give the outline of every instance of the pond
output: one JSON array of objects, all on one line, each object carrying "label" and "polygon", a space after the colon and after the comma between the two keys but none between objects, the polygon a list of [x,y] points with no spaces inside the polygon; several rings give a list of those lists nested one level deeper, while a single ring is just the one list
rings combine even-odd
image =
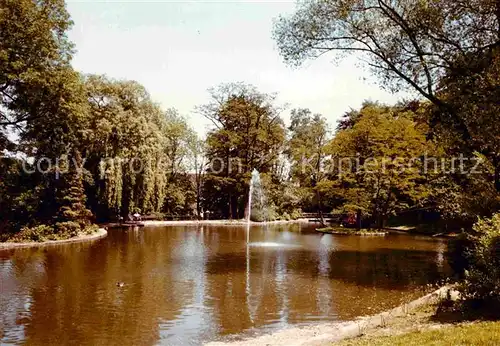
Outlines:
[{"label": "pond", "polygon": [[135,344],[198,345],[208,341],[236,339],[298,325],[327,321],[339,321],[380,312],[422,295],[430,289],[426,285],[446,278],[451,272],[446,259],[447,243],[443,240],[402,235],[379,237],[340,236],[316,233],[312,224],[290,224],[292,225],[253,226],[248,234],[245,226],[192,226],[110,230],[108,237],[94,242],[0,252],[0,343],[123,345]]}]

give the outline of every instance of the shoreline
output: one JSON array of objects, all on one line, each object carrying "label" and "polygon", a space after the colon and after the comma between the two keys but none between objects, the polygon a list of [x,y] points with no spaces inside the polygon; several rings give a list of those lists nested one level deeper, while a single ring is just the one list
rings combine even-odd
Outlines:
[{"label": "shoreline", "polygon": [[346,339],[357,337],[365,334],[367,330],[371,330],[380,327],[385,327],[387,323],[396,318],[406,316],[413,311],[420,307],[437,303],[446,297],[447,293],[452,287],[450,286],[445,286],[422,297],[389,310],[374,315],[366,316],[362,316],[350,321],[345,321],[321,323],[303,327],[293,327],[254,337],[232,342],[211,342],[204,344],[208,346],[258,346],[262,345],[285,346],[319,346],[326,345]]},{"label": "shoreline", "polygon": [[10,250],[14,249],[39,247],[50,246],[74,243],[92,241],[104,238],[108,235],[108,231],[103,228],[99,228],[96,232],[89,235],[84,235],[62,240],[51,240],[43,242],[36,242],[14,243],[5,242],[0,244],[0,251]]},{"label": "shoreline", "polygon": [[319,228],[321,229],[316,229],[316,232],[323,233],[323,234],[342,235],[353,236],[351,235],[358,236],[371,236],[384,237],[389,234],[389,232],[371,231],[362,231],[360,232],[355,230],[351,231],[346,231],[330,228]]},{"label": "shoreline", "polygon": [[[231,226],[232,225],[238,226],[245,225],[245,226],[249,223],[245,220],[188,220],[182,221],[140,221],[146,227],[174,226],[179,225],[227,225]],[[265,222],[255,222],[251,221],[249,225],[267,225],[282,224],[305,223],[309,223],[309,219],[299,219],[297,220],[280,220]]]}]

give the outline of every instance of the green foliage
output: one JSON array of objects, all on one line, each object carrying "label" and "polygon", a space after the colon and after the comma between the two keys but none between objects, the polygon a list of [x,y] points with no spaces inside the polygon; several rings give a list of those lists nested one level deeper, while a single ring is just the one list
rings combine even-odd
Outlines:
[{"label": "green foliage", "polygon": [[[72,24],[63,0],[2,0],[0,11],[0,151],[8,156],[0,160],[0,231],[2,239],[14,237],[37,240],[73,236],[93,229],[94,219],[104,221],[134,213],[164,215],[200,215],[203,210],[211,212],[211,218],[242,218],[245,214],[251,171],[256,168],[261,174],[267,204],[250,215],[253,220],[297,219],[302,211],[334,211],[339,214],[355,212],[372,219],[381,228],[389,216],[413,209],[428,208],[438,211],[449,228],[467,228],[477,216],[488,216],[500,208],[500,150],[498,113],[500,58],[498,45],[499,3],[494,1],[479,1],[472,6],[462,1],[427,2],[404,0],[391,1],[311,0],[300,3],[295,14],[277,19],[274,33],[281,53],[289,63],[298,63],[327,51],[356,52],[366,60],[384,86],[396,90],[407,84],[429,101],[414,101],[391,106],[366,101],[359,110],[351,110],[340,120],[334,139],[330,140],[326,118],[307,109],[292,109],[289,129],[285,127],[275,95],[260,92],[253,86],[240,83],[224,84],[210,90],[210,101],[196,110],[213,124],[204,141],[198,138],[186,119],[174,109],[162,110],[140,83],[92,75],[82,76],[71,67],[73,46],[66,36]],[[458,153],[482,158],[482,174],[422,174],[421,155],[450,157]],[[61,160],[65,172],[25,173],[23,165],[32,170],[32,161],[44,157]],[[357,171],[333,165],[338,158],[356,158],[364,166]],[[386,159],[412,160],[413,167],[401,170],[401,162]],[[11,141],[9,134],[18,135],[19,140]],[[475,227],[488,228],[480,223]]]},{"label": "green foliage", "polygon": [[326,176],[324,169],[324,165],[326,157],[326,147],[329,140],[329,130],[326,120],[322,115],[318,114],[313,115],[308,109],[293,109],[291,116],[291,124],[288,129],[290,133],[286,154],[291,164],[290,174],[292,183],[296,184],[300,190],[295,192],[303,197],[301,207],[306,210],[325,210],[325,191],[320,188],[321,185]]},{"label": "green foliage", "polygon": [[336,190],[333,194],[343,202],[336,207],[345,213],[354,212],[360,213],[366,217],[373,217],[377,227],[382,227],[390,215],[425,204],[431,195],[431,190],[424,172],[421,155],[433,153],[434,149],[432,144],[426,140],[425,131],[413,120],[415,115],[411,112],[402,112],[395,108],[390,108],[373,104],[364,106],[352,127],[340,130],[330,144],[328,150],[332,157],[330,182],[319,186],[324,189]]},{"label": "green foliage", "polygon": [[440,79],[450,71],[459,71],[464,67],[456,64],[456,58],[486,51],[498,42],[499,16],[498,3],[494,1],[478,1],[472,6],[466,1],[442,1],[436,2],[405,0],[388,1],[370,0],[361,2],[348,0],[334,1],[307,0],[298,4],[296,12],[288,16],[282,16],[275,23],[274,36],[280,51],[286,61],[292,64],[300,64],[306,59],[318,57],[328,51],[337,52],[342,56],[351,53],[357,53],[378,77],[382,86],[394,90],[409,86],[438,106],[443,106],[443,101],[437,93]]},{"label": "green foliage", "polygon": [[65,222],[59,222],[52,226],[43,224],[31,227],[24,227],[18,232],[12,235],[6,237],[1,241],[14,242],[41,242],[59,240],[63,240],[82,235],[89,235],[96,232],[98,229],[98,225],[89,225],[82,229],[80,224],[77,222],[67,221]]},{"label": "green foliage", "polygon": [[11,124],[17,124],[40,117],[46,118],[51,106],[49,102],[54,102],[54,81],[59,73],[69,64],[72,54],[72,44],[67,40],[66,32],[72,25],[63,0],[43,0],[39,1],[23,0],[3,0],[0,5],[0,98],[0,126]]},{"label": "green foliage", "polygon": [[277,216],[274,212],[266,208],[267,209],[252,209],[251,215],[250,216],[250,220],[254,222],[263,222],[276,220]]},{"label": "green foliage", "polygon": [[[225,84],[210,90],[211,102],[198,108],[198,112],[214,123],[214,128],[207,134],[207,156],[213,167],[209,168],[205,191],[204,208],[224,218],[243,218],[245,213],[251,171],[256,168],[261,174],[277,175],[276,163],[285,141],[285,130],[283,121],[279,116],[279,111],[273,104],[275,97],[271,95],[260,93],[253,86],[241,84]],[[215,187],[218,182],[223,188]],[[223,194],[218,196],[213,193]],[[259,219],[265,216],[259,215]]]},{"label": "green foliage", "polygon": [[21,231],[14,236],[8,239],[9,242],[41,242],[49,240],[56,240],[57,238],[55,234],[53,226],[43,225],[39,225],[34,227],[25,227],[21,229]]},{"label": "green foliage", "polygon": [[86,207],[86,197],[83,185],[83,177],[77,168],[82,166],[82,160],[79,152],[75,152],[74,159],[74,164],[78,166],[70,165],[68,173],[62,174],[60,180],[57,181],[57,187],[56,202],[58,206],[58,211],[56,215],[55,232],[75,236],[80,232],[90,226],[92,214]]},{"label": "green foliage", "polygon": [[293,179],[303,186],[314,186],[316,182],[321,180],[323,173],[321,170],[325,155],[325,148],[328,141],[328,128],[326,119],[319,114],[312,115],[309,109],[293,109],[291,116],[291,124],[288,129],[290,132],[290,139],[288,143],[287,153],[292,163],[291,174]]},{"label": "green foliage", "polygon": [[301,218],[302,214],[301,210],[299,209],[295,209],[291,212],[290,217],[293,220],[297,220]]},{"label": "green foliage", "polygon": [[81,226],[78,222],[72,221],[65,221],[63,222],[59,222],[55,224],[54,229],[55,233],[59,235],[59,236],[63,235],[65,237],[69,238],[77,236],[82,230]]},{"label": "green foliage", "polygon": [[187,181],[188,160],[190,159],[192,143],[197,140],[195,133],[188,125],[186,120],[173,109],[162,112],[158,105],[153,102],[144,87],[134,81],[121,81],[111,80],[103,76],[90,75],[85,77],[85,86],[90,102],[90,124],[94,130],[86,132],[86,144],[84,148],[86,163],[85,167],[91,174],[91,183],[87,188],[92,198],[90,202],[98,217],[105,219],[114,218],[119,215],[126,216],[137,209],[144,214],[164,212],[169,213],[192,213],[186,205],[191,203],[193,187]]},{"label": "green foliage", "polygon": [[95,197],[90,201],[94,210],[98,212],[98,217],[110,218],[131,213],[134,208],[139,208],[144,213],[162,210],[167,182],[166,170],[169,165],[165,156],[166,140],[162,132],[167,125],[165,117],[157,105],[153,103],[144,87],[135,82],[110,80],[102,76],[91,75],[85,77],[85,86],[90,102],[90,124],[94,130],[87,133],[84,155],[87,159],[85,167],[92,175],[92,183],[88,188],[91,195]]},{"label": "green foliage", "polygon": [[496,304],[500,304],[500,214],[496,213],[491,219],[480,218],[473,228],[476,233],[472,238],[472,246],[468,251],[467,255],[470,265],[466,278],[462,288],[464,294],[464,298],[468,300],[479,300],[488,301]]},{"label": "green foliage", "polygon": [[[274,37],[286,62],[299,65],[304,61],[330,52],[339,58],[354,52],[378,78],[381,86],[394,91],[409,87],[428,100],[415,117],[416,122],[428,124],[427,136],[434,139],[443,151],[444,156],[455,156],[461,153],[469,157],[476,155],[484,157],[483,174],[433,176],[434,202],[447,222],[469,227],[477,215],[489,215],[500,208],[500,164],[498,132],[498,115],[500,51],[498,45],[498,34],[500,26],[500,5],[498,1],[476,1],[472,7],[468,1],[443,1],[433,2],[408,0],[386,1],[330,1],[309,0],[299,3],[294,14],[280,17],[275,23]],[[361,112],[351,111],[339,123],[338,130],[349,130],[359,121]]]}]

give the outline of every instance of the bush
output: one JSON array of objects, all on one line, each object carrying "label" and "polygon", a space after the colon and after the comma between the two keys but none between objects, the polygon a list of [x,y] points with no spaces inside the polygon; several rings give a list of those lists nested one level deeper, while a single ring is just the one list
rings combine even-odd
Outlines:
[{"label": "bush", "polygon": [[479,219],[477,223],[472,227],[476,233],[472,238],[474,242],[466,255],[470,264],[469,269],[466,273],[466,276],[462,290],[465,299],[487,302],[491,302],[495,306],[500,303],[500,214],[496,214],[490,219]]},{"label": "bush", "polygon": [[302,213],[300,209],[295,209],[291,212],[290,216],[292,220],[297,220],[301,218],[302,214]]},{"label": "bush", "polygon": [[256,222],[261,222],[268,221],[268,217],[267,212],[261,209],[252,209],[250,217],[251,221]]},{"label": "bush", "polygon": [[471,251],[473,251],[475,243],[473,237],[469,234],[465,233],[461,233],[455,238],[450,240],[448,248],[449,254],[448,258],[448,262],[453,271],[458,279],[463,279],[465,274],[466,270],[470,269]]},{"label": "bush", "polygon": [[26,227],[22,228],[20,232],[9,238],[8,242],[41,242],[45,241],[50,240],[54,233],[54,229],[50,226],[44,225],[39,225],[32,227]]},{"label": "bush", "polygon": [[84,234],[89,235],[98,231],[99,230],[99,226],[95,224],[90,224],[92,225],[87,226],[83,231]]},{"label": "bush", "polygon": [[83,233],[89,235],[98,230],[98,226],[92,224],[85,227],[76,222],[70,221],[58,222],[53,226],[49,226],[44,224],[31,227],[23,227],[20,232],[14,234],[7,239],[8,242],[41,242],[53,240],[59,240],[68,239],[79,235]]},{"label": "bush", "polygon": [[60,222],[56,223],[55,228],[57,235],[60,239],[64,239],[74,237],[78,235],[82,230],[82,229],[81,225],[77,222],[73,221],[67,221],[63,222]]}]

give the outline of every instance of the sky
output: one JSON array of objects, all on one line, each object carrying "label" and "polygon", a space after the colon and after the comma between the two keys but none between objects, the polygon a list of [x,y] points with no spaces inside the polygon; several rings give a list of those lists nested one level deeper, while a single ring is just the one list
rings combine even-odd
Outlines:
[{"label": "sky", "polygon": [[390,103],[398,101],[403,94],[392,94],[381,89],[367,71],[361,68],[354,57],[347,58],[340,63],[333,63],[334,55],[325,55],[318,59],[312,60],[297,68],[287,66],[280,55],[272,38],[273,18],[292,13],[296,2],[288,1],[119,1],[67,0],[67,6],[75,25],[68,36],[76,45],[77,51],[73,61],[74,68],[84,73],[106,74],[109,78],[134,80],[145,86],[155,102],[159,103],[164,109],[173,107],[188,118],[191,125],[201,134],[205,133],[211,124],[193,110],[195,106],[206,103],[209,99],[208,88],[227,82],[244,82],[254,85],[262,92],[278,94],[277,105],[288,105],[282,115],[287,122],[292,108],[308,108],[315,113],[322,113],[333,127],[342,114],[352,108],[358,108],[365,99]]}]

